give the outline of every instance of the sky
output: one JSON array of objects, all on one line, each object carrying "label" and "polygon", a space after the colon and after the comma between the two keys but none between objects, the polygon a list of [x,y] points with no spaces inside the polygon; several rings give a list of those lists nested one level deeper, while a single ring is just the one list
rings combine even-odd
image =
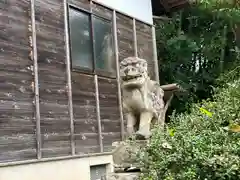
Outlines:
[{"label": "sky", "polygon": [[151,0],[95,0],[93,1],[99,2],[118,11],[122,12],[126,14],[142,21],[146,22],[153,25]]}]

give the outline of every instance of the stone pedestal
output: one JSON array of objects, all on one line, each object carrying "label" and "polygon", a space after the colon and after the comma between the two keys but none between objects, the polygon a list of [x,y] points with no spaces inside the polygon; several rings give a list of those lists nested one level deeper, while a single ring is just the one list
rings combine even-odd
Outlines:
[{"label": "stone pedestal", "polygon": [[139,174],[140,173],[112,173],[107,175],[103,178],[101,179],[103,180],[138,180]]},{"label": "stone pedestal", "polygon": [[138,165],[135,161],[137,151],[143,146],[147,144],[147,141],[145,140],[141,140],[137,141],[133,144],[132,144],[125,142],[117,142],[113,143],[113,146],[115,146],[115,150],[113,152],[113,159],[114,167],[115,171],[121,171],[121,169],[125,169],[131,167],[137,167]]},{"label": "stone pedestal", "polygon": [[114,142],[113,145],[115,148],[113,152],[113,154],[114,172],[112,173],[107,174],[106,176],[101,179],[103,180],[136,180],[139,178],[140,172],[140,168],[136,161],[135,163],[136,154],[141,147],[142,146],[146,145],[147,141],[145,140],[138,140],[140,141],[135,141],[135,143],[123,142]]}]

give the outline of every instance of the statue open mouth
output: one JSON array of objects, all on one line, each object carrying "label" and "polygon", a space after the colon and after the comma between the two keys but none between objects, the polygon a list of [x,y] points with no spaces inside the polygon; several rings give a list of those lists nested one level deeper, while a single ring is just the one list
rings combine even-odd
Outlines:
[{"label": "statue open mouth", "polygon": [[137,75],[133,76],[126,76],[122,77],[123,82],[124,81],[128,81],[137,80],[137,79],[142,77],[142,75]]}]

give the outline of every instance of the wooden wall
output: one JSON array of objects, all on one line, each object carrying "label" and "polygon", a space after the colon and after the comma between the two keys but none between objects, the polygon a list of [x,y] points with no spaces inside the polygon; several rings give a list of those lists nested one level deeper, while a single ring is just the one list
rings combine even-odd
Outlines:
[{"label": "wooden wall", "polygon": [[136,27],[137,45],[137,53],[139,57],[147,60],[148,64],[148,68],[150,77],[153,79],[155,79],[155,74],[154,61],[153,46],[152,31],[152,27],[149,25],[141,23],[143,22],[136,21]]},{"label": "wooden wall", "polygon": [[[36,127],[33,61],[29,56],[31,50],[29,39],[32,35],[29,31],[29,25],[31,21],[30,9],[31,5],[29,0],[9,0],[0,2],[0,74],[0,166],[2,162],[37,159],[37,138]],[[64,16],[64,7],[63,0],[35,0],[36,38],[37,55],[38,61],[40,120],[41,142],[40,147],[40,151],[42,158],[48,158],[68,156],[72,155],[71,136],[71,125],[69,107],[66,60],[66,51]],[[118,83],[117,79],[98,76],[95,80],[94,75],[75,72],[71,72],[72,97],[74,130],[73,135],[73,146],[75,155],[80,155],[92,153],[109,152],[112,148],[112,142],[121,140],[121,122],[119,106]],[[119,57],[119,61],[128,56],[134,56],[135,51],[134,46],[134,40],[133,19],[120,13],[116,14]],[[148,59],[150,71],[154,73],[151,27],[136,20],[137,53],[139,57]],[[112,11],[96,4],[91,5],[93,13],[112,20]],[[90,10],[90,5],[88,0],[69,0],[69,3],[86,10]],[[98,125],[98,117],[100,117],[100,128]],[[98,89],[96,89],[96,79],[98,84]],[[99,112],[96,110],[99,102]],[[97,97],[96,91],[100,95]]]},{"label": "wooden wall", "polygon": [[95,95],[96,97],[94,79],[93,75],[86,75],[75,72],[72,75],[72,90],[73,102],[74,124],[74,128],[75,144],[76,152],[77,154],[86,153],[93,153],[100,152],[98,137],[98,126],[96,110],[96,102]]},{"label": "wooden wall", "polygon": [[120,113],[118,103],[117,82],[115,79],[101,78],[99,77],[98,81],[99,83],[99,96],[100,112],[101,124],[103,139],[103,145],[104,151],[108,151],[112,149],[111,148],[112,142],[121,140],[121,132]]},{"label": "wooden wall", "polygon": [[70,140],[70,125],[68,109],[67,82],[66,67],[65,62],[66,56],[65,52],[64,27],[64,5],[62,0],[35,0],[36,28],[37,49],[38,57],[38,66],[40,106],[40,120],[42,147],[41,145],[42,157],[48,157],[70,155],[71,151]]},{"label": "wooden wall", "polygon": [[127,57],[132,56],[134,56],[134,42],[133,19],[125,15],[118,13],[117,13],[116,17],[117,25],[118,47],[119,55],[119,59],[120,61]]},{"label": "wooden wall", "polygon": [[[120,13],[117,13],[117,30],[118,40],[119,58],[120,62],[123,58],[130,56],[134,56],[136,50],[138,57],[139,57],[147,60],[148,64],[148,68],[150,77],[155,80],[154,58],[152,32],[152,26],[148,25],[137,20],[135,22],[136,29],[135,32],[134,32],[133,27],[133,19],[127,16]],[[135,51],[134,47],[134,33],[135,33],[136,33],[136,40],[137,40],[136,44],[137,46]]]},{"label": "wooden wall", "polygon": [[0,13],[1,11],[0,20],[0,162],[9,161],[16,161],[36,158],[36,153],[35,120],[33,116],[34,108],[33,104],[34,96],[32,88],[33,75],[32,74],[32,62],[29,58],[29,51],[30,53],[28,28],[29,22],[29,10],[30,4],[28,0],[9,0],[7,1],[0,1]]}]

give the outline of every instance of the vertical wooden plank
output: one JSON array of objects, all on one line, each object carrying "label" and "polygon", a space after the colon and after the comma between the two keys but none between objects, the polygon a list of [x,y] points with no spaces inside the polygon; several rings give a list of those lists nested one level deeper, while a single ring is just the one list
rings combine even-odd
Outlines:
[{"label": "vertical wooden plank", "polygon": [[36,39],[36,35],[35,10],[35,0],[31,0],[31,19],[32,37],[32,46],[34,66],[34,83],[35,101],[35,109],[36,127],[37,151],[37,158],[40,159],[41,159],[42,155],[41,154],[41,136],[40,119],[40,115],[39,96],[39,91],[38,72],[38,59],[37,52]]},{"label": "vertical wooden plank", "polygon": [[103,152],[103,148],[102,135],[101,122],[100,113],[99,98],[99,93],[98,80],[98,76],[96,75],[94,75],[95,88],[96,106],[97,119],[98,125],[98,133],[100,148],[100,152]]},{"label": "vertical wooden plank", "polygon": [[158,64],[159,66],[158,62],[157,51],[156,36],[156,33],[155,28],[156,27],[152,26],[152,34],[153,50],[153,58],[154,62],[155,74],[155,80],[160,83],[159,74],[159,68]]},{"label": "vertical wooden plank", "polygon": [[0,1],[0,48],[0,125],[0,163],[15,161],[13,162],[36,159],[37,157],[36,134],[36,122],[34,116],[35,108],[34,101],[35,103],[34,88],[34,71],[33,64],[32,49],[31,4],[30,0],[9,0],[7,1]]},{"label": "vertical wooden plank", "polygon": [[120,84],[120,80],[119,63],[119,55],[118,44],[117,29],[116,16],[116,12],[117,11],[113,10],[113,23],[114,39],[115,56],[116,60],[116,65],[118,88],[118,98],[120,114],[121,128],[121,132],[122,140],[124,140],[124,121],[123,117],[122,102],[121,89]]},{"label": "vertical wooden plank", "polygon": [[119,61],[121,61],[125,58],[130,56],[134,56],[134,52],[133,29],[133,19],[129,17],[119,13],[116,10],[116,18],[117,30],[117,34],[118,40],[117,38],[118,46],[118,51]]},{"label": "vertical wooden plank", "polygon": [[89,10],[90,9],[90,5],[89,1],[91,0],[67,0],[69,4],[73,5],[77,7],[84,8],[82,9]]},{"label": "vertical wooden plank", "polygon": [[105,18],[109,20],[113,19],[112,18],[112,10],[110,9],[105,6],[103,6],[97,3],[92,1],[91,5],[91,9],[94,14],[100,17]]},{"label": "vertical wooden plank", "polygon": [[148,64],[148,70],[150,78],[155,80],[155,67],[154,58],[153,47],[152,26],[151,26],[139,21],[136,21],[136,25],[137,43],[137,49],[138,57],[147,60]]},{"label": "vertical wooden plank", "polygon": [[[71,74],[72,78],[73,113],[74,119],[74,132],[75,150],[76,154],[84,154],[99,153],[99,149],[103,152],[103,146],[101,136],[101,126],[100,119],[99,108],[97,104],[99,104],[98,97],[98,84],[96,77],[93,75],[88,75],[73,71]],[[92,11],[92,5],[90,8],[91,1],[87,0],[69,0],[70,4],[71,2],[77,7],[82,8],[88,11]],[[94,34],[93,31],[92,24],[90,34],[92,40]],[[93,41],[92,43],[92,50],[95,51]],[[95,67],[95,64],[93,60],[93,67]],[[92,19],[92,14],[91,17]]]},{"label": "vertical wooden plank", "polygon": [[64,21],[65,39],[65,43],[66,59],[66,63],[67,69],[66,67],[67,78],[67,82],[68,100],[68,104],[70,119],[70,129],[71,147],[71,151],[72,155],[75,155],[75,150],[74,133],[74,127],[73,110],[72,93],[71,75],[70,59],[70,55],[69,38],[69,34],[68,17],[68,0],[65,0],[63,1],[64,5]]},{"label": "vertical wooden plank", "polygon": [[137,57],[138,55],[137,42],[136,26],[136,20],[137,19],[133,18],[133,30],[134,44],[134,56]]},{"label": "vertical wooden plank", "polygon": [[81,154],[99,153],[99,149],[98,130],[98,125],[96,109],[96,93],[94,79],[94,75],[88,75],[73,71],[71,74],[72,78],[72,92],[73,102],[74,124],[74,135],[76,154],[80,155]]},{"label": "vertical wooden plank", "polygon": [[47,158],[61,156],[67,156],[72,154],[71,149],[71,132],[70,123],[68,89],[67,85],[68,83],[67,71],[65,46],[64,7],[63,0],[35,0],[36,31],[37,40],[38,62],[40,103],[41,127],[41,134],[42,146],[41,144],[42,157]]},{"label": "vertical wooden plank", "polygon": [[108,152],[113,150],[112,143],[116,141],[120,141],[122,140],[121,129],[121,125],[120,114],[118,96],[118,83],[117,79],[112,79],[98,76],[99,101],[100,108],[101,128],[102,133],[103,137],[103,148],[104,152]]},{"label": "vertical wooden plank", "polygon": [[[102,134],[101,122],[100,113],[99,96],[98,78],[98,77],[95,73],[94,78],[95,90],[96,106],[96,111],[98,126],[98,136],[100,148],[100,152],[103,152],[103,149]],[[92,21],[93,19],[93,13],[92,15],[93,8],[93,4],[92,0],[90,0],[90,8],[91,16],[90,14],[91,28],[91,34],[93,54],[93,61],[94,74],[96,71],[96,60],[95,55],[96,51],[95,49],[94,42],[93,42],[95,38],[94,37],[94,26]]]}]

